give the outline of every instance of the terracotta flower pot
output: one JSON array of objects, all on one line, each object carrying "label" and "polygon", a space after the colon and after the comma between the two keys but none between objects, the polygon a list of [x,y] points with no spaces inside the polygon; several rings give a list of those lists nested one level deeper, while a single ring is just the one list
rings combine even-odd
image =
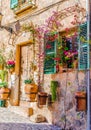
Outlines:
[{"label": "terracotta flower pot", "polygon": [[86,99],[87,95],[86,97],[86,92],[77,92],[75,97],[76,99],[76,110],[79,111],[86,111],[87,105],[87,97]]},{"label": "terracotta flower pot", "polygon": [[63,65],[59,64],[59,73],[62,73],[63,71]]},{"label": "terracotta flower pot", "polygon": [[10,94],[10,89],[8,88],[0,88],[0,99],[4,99],[5,100],[6,98],[7,100]]},{"label": "terracotta flower pot", "polygon": [[73,68],[76,69],[78,68],[78,60],[74,60],[73,63]]},{"label": "terracotta flower pot", "polygon": [[36,98],[36,94],[28,94],[27,92],[26,97],[26,98],[28,101],[35,102],[36,100],[35,101]]},{"label": "terracotta flower pot", "polygon": [[25,93],[37,93],[38,91],[38,86],[35,84],[26,84],[25,87]]},{"label": "terracotta flower pot", "polygon": [[39,92],[38,95],[38,101],[39,105],[46,105],[46,101],[48,96],[47,93],[43,92]]},{"label": "terracotta flower pot", "polygon": [[15,71],[15,68],[13,67],[9,69],[9,72],[12,73]]},{"label": "terracotta flower pot", "polygon": [[25,89],[26,98],[31,101],[35,101],[37,92],[38,92],[38,86],[35,84],[26,84]]},{"label": "terracotta flower pot", "polygon": [[76,92],[75,96],[80,97],[86,97],[86,92],[82,91],[83,92],[79,91],[77,92]]}]

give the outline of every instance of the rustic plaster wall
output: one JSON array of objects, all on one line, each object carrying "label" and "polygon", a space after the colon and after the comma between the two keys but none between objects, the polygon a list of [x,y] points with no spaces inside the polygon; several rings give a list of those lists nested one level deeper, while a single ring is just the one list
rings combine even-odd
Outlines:
[{"label": "rustic plaster wall", "polygon": [[[44,107],[44,109],[39,109],[36,105],[36,104],[32,105],[34,108],[35,114],[37,111],[37,114],[42,112],[44,116],[48,119],[48,122],[53,123],[62,127],[64,126],[64,117],[65,113],[64,111],[64,107],[66,107],[67,127],[68,128],[72,127],[73,129],[74,130],[85,130],[86,128],[86,113],[84,112],[76,112],[76,108],[75,93],[78,89],[77,79],[76,78],[77,74],[76,71],[72,71],[72,72],[65,73],[52,75],[44,75],[44,83],[43,87],[44,91],[50,94],[50,82],[51,80],[55,80],[59,82],[60,86],[59,87],[57,101],[53,104],[52,104],[51,108]],[[2,25],[8,25],[14,28],[16,23],[17,19],[20,19],[20,25],[31,21],[35,24],[39,25],[43,25],[44,24],[46,19],[51,15],[53,11],[60,11],[67,7],[74,6],[77,1],[75,0],[69,0],[61,3],[56,6],[56,5],[49,9],[37,15],[30,15],[32,14],[40,9],[41,9],[48,6],[48,5],[53,4],[59,1],[60,0],[52,0],[48,1],[42,0],[44,1],[38,0],[37,1],[37,8],[31,13],[30,11],[29,17],[27,13],[25,16],[28,16],[23,19],[24,16],[19,18],[16,18],[14,13],[10,8],[10,0],[3,0],[1,1],[0,2],[0,7],[2,10],[2,14],[4,15],[2,21]],[[8,56],[11,50],[12,50],[14,55],[15,57],[16,45],[18,43],[29,40],[31,35],[30,33],[21,31],[15,35],[14,33],[12,36],[10,33],[3,29],[4,30],[0,30],[0,48],[4,48],[5,55]],[[67,18],[62,20],[63,27],[59,29],[61,30],[60,31],[67,27],[71,27],[72,26],[70,23],[71,19],[73,19],[73,15],[72,15]],[[84,82],[85,78],[85,76],[84,72],[80,72],[79,75],[79,84],[83,84],[81,83]],[[86,1],[84,0],[80,0],[80,5],[83,7],[85,7],[86,3]],[[66,106],[64,106],[64,97],[66,101]],[[13,39],[14,39],[14,43],[12,44]],[[36,76],[35,77],[39,76],[35,73]],[[12,75],[9,75],[9,79],[10,81],[10,76]],[[66,83],[68,83],[67,85],[67,89],[66,87]],[[65,95],[65,90],[66,92],[66,98]],[[13,88],[14,89],[15,89],[14,85]],[[37,51],[39,50],[37,49],[36,49]],[[11,85],[10,82],[9,85]],[[11,35],[11,39],[10,38]]]},{"label": "rustic plaster wall", "polygon": [[[76,91],[80,90],[79,89],[84,89],[82,88],[86,89],[86,79],[85,74],[86,73],[82,72],[77,73],[76,69],[75,71],[62,73],[51,75],[51,78],[50,75],[45,75],[44,80],[44,87],[45,91],[47,91],[49,87],[49,91],[50,89],[51,81],[54,80],[54,81],[58,81],[59,85],[57,92],[57,100],[56,102],[52,104],[52,115],[53,123],[64,128],[64,127],[65,115],[66,117],[66,129],[72,128],[74,130],[79,130],[83,129],[85,130],[86,128],[86,121],[87,123],[86,118],[87,120],[86,112],[82,111],[83,112],[77,112],[76,109],[76,102],[75,95]],[[51,92],[48,91],[50,95]],[[78,87],[80,86],[80,88]],[[79,83],[79,86],[78,85]]]}]

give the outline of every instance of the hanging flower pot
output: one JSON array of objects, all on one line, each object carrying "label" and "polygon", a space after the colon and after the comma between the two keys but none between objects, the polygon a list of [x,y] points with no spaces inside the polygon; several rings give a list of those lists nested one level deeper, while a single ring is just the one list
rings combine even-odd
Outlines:
[{"label": "hanging flower pot", "polygon": [[12,66],[9,70],[10,73],[13,73],[15,70],[14,66],[13,68]]},{"label": "hanging flower pot", "polygon": [[35,102],[36,100],[35,101],[36,97],[36,94],[34,93],[26,93],[26,98],[28,101]]},{"label": "hanging flower pot", "polygon": [[47,97],[48,97],[47,93],[43,92],[39,92],[38,95],[38,101],[39,105],[46,105]]},{"label": "hanging flower pot", "polygon": [[0,83],[0,99],[6,100],[6,98],[7,100],[10,94],[10,90],[11,89],[7,88],[7,86],[5,82],[1,82],[3,83]]},{"label": "hanging flower pot", "polygon": [[38,90],[38,86],[35,84],[26,84],[25,87],[25,93],[37,93]]},{"label": "hanging flower pot", "polygon": [[79,111],[86,111],[87,101],[87,97],[86,99],[87,95],[86,97],[86,92],[76,92],[76,97],[75,95],[76,101],[76,110]]},{"label": "hanging flower pot", "polygon": [[8,98],[10,94],[10,89],[8,88],[1,88],[0,91],[0,98],[3,99],[8,99]]},{"label": "hanging flower pot", "polygon": [[6,68],[9,69],[9,72],[12,73],[15,71],[15,61],[11,60],[7,61],[7,63]]},{"label": "hanging flower pot", "polygon": [[38,86],[35,84],[29,82],[31,81],[27,80],[24,82],[26,83],[25,88],[25,92],[27,100],[31,101],[35,101],[37,92],[38,92]]}]

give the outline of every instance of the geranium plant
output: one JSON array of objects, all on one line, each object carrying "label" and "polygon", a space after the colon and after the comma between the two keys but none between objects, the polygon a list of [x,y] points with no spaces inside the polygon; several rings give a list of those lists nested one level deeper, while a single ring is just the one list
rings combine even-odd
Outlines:
[{"label": "geranium plant", "polygon": [[13,60],[8,60],[7,63],[6,68],[11,69],[9,68],[14,68],[15,66],[15,61]]}]

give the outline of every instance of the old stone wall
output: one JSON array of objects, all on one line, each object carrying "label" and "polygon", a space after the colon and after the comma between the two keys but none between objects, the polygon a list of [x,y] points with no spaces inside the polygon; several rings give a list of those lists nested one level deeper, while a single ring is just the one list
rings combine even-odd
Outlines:
[{"label": "old stone wall", "polygon": [[76,71],[61,73],[55,74],[50,76],[50,75],[45,76],[44,81],[44,88],[46,92],[48,89],[49,87],[49,89],[48,93],[50,94],[51,81],[58,81],[59,85],[57,92],[57,98],[56,102],[53,103],[51,107],[49,107],[49,109],[52,108],[52,118],[53,123],[64,128],[65,124],[65,117],[66,119],[66,129],[72,128],[73,130],[77,129],[75,130],[84,129],[84,130],[86,129],[86,125],[87,119],[86,112],[84,111],[77,111],[77,104],[76,100],[75,95],[77,91],[84,88],[86,89],[86,80],[85,73],[83,72],[79,72],[79,73],[75,70]]}]

